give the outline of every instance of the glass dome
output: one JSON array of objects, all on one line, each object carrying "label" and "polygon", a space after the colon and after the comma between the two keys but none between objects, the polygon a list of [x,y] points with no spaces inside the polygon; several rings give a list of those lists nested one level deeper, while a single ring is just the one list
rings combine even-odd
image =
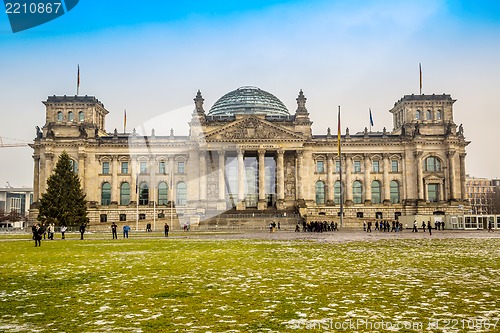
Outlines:
[{"label": "glass dome", "polygon": [[276,97],[270,93],[256,87],[248,86],[244,86],[228,93],[221,97],[212,107],[207,114],[210,116],[223,116],[239,114],[263,114],[271,116],[290,116],[289,112],[283,103]]}]

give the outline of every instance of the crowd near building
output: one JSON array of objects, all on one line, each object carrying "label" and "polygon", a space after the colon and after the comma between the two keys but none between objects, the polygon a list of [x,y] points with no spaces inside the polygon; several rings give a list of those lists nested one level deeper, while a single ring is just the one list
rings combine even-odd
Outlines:
[{"label": "crowd near building", "polygon": [[107,131],[105,125],[108,112],[103,103],[91,96],[49,96],[45,102],[46,120],[33,142],[34,178],[32,216],[36,218],[38,201],[47,188],[47,179],[52,172],[59,156],[64,150],[68,153],[88,200],[88,210],[91,224],[160,219],[173,214],[184,217],[193,226],[204,223],[209,217],[228,212],[275,212],[279,214],[298,214],[307,220],[338,221],[342,199],[346,224],[371,219],[393,221],[402,216],[440,216],[446,218],[462,215],[469,210],[465,161],[467,142],[462,125],[455,124],[453,109],[454,100],[449,94],[431,95],[404,95],[389,111],[393,117],[392,128],[374,132],[366,128],[354,134],[343,124],[341,138],[341,156],[338,156],[337,115],[322,120],[333,129],[321,134],[312,134],[312,123],[317,110],[307,110],[305,93],[299,91],[295,112],[291,112],[276,96],[259,88],[246,86],[225,94],[206,112],[201,91],[195,95],[189,135],[157,135],[154,129],[146,136],[137,132]]}]

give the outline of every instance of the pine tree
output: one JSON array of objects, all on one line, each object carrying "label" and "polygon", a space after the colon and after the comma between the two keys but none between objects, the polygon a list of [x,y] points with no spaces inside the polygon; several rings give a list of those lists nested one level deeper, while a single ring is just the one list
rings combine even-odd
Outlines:
[{"label": "pine tree", "polygon": [[40,202],[38,220],[48,223],[53,223],[57,226],[65,225],[68,226],[78,226],[82,224],[86,225],[89,220],[87,216],[85,195],[82,191],[78,175],[74,172],[72,163],[65,150],[59,157],[53,174],[47,179],[47,190],[41,197]]}]

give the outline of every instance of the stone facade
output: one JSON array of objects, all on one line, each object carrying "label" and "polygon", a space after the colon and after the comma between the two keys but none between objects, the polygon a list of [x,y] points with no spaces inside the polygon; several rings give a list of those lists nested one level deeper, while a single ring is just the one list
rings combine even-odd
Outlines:
[{"label": "stone facade", "polygon": [[[295,114],[288,114],[281,103],[276,113],[266,114],[266,105],[254,104],[247,114],[243,104],[237,106],[238,113],[227,112],[232,103],[238,103],[238,90],[231,92],[231,101],[217,104],[225,107],[212,114],[205,112],[201,92],[197,93],[188,136],[157,136],[153,131],[150,136],[140,136],[135,133],[106,133],[104,125],[108,112],[94,96],[52,96],[46,100],[46,122],[32,145],[34,152],[34,205],[31,213],[36,217],[36,203],[46,188],[46,181],[53,169],[59,155],[65,150],[72,158],[88,200],[91,223],[136,220],[138,211],[142,220],[171,215],[171,209],[195,223],[228,210],[291,211],[310,216],[338,216],[343,197],[345,217],[394,219],[401,215],[461,214],[459,207],[467,206],[465,186],[465,149],[469,142],[465,140],[462,126],[457,127],[453,120],[453,99],[448,95],[406,95],[391,108],[394,123],[393,131],[349,133],[348,127],[341,137],[342,159],[338,155],[337,134],[313,135],[305,95],[300,90]],[[260,96],[260,89],[247,87],[245,93]],[[265,103],[272,103],[274,97],[267,92]],[[331,119],[332,125],[336,127],[336,119]]]}]

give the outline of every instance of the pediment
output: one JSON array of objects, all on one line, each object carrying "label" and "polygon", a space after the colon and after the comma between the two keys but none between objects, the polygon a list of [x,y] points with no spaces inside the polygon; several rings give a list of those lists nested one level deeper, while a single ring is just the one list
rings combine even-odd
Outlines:
[{"label": "pediment", "polygon": [[423,177],[426,182],[438,182],[443,180],[444,178],[444,176],[440,174],[434,172],[432,173],[427,175]]},{"label": "pediment", "polygon": [[257,117],[249,116],[226,125],[212,131],[205,135],[205,140],[213,142],[222,141],[226,142],[243,141],[291,141],[304,141],[307,139],[301,135],[280,126],[278,126]]}]

